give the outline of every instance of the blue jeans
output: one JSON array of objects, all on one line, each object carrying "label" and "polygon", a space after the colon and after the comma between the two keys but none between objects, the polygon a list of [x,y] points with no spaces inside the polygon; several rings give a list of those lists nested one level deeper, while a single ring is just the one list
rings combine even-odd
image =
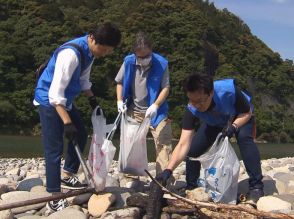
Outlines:
[{"label": "blue jeans", "polygon": [[[252,134],[253,128],[254,119],[252,117],[244,126],[240,127],[239,131],[236,133],[237,143],[239,146],[240,152],[243,159],[246,170],[249,176],[249,189],[263,189],[262,175],[260,158],[260,154],[256,144],[254,143]],[[192,140],[191,144],[190,149],[187,156],[196,158],[205,153],[214,142],[217,136],[222,130],[222,128],[210,126],[205,123],[203,123],[197,131],[195,135]],[[201,165],[199,161],[193,161],[186,159],[186,179],[188,187],[197,187],[197,179],[199,178],[200,170]]]},{"label": "blue jeans", "polygon": [[[54,107],[46,107],[39,105],[39,114],[41,123],[42,133],[42,140],[44,148],[44,152],[46,165],[46,176],[47,192],[60,192],[61,176],[61,172],[60,168],[61,164],[61,157],[63,153],[63,137],[64,127],[63,122]],[[78,145],[82,152],[85,147],[87,140],[87,133],[84,125],[79,113],[77,109],[73,106],[71,110],[68,113],[70,117],[78,132],[77,139]],[[68,145],[66,157],[65,162],[63,169],[73,174],[77,173],[80,163],[74,148],[74,145],[69,141]]]}]

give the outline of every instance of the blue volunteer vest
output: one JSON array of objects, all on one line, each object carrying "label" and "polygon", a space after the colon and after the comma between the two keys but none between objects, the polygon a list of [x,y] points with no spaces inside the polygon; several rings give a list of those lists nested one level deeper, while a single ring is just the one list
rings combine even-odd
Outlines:
[{"label": "blue volunteer vest", "polygon": [[[161,91],[161,83],[163,76],[168,64],[167,60],[161,56],[155,53],[152,53],[152,62],[151,69],[148,75],[147,80],[147,84],[148,100],[147,102],[148,106],[152,105],[156,100],[158,96]],[[125,71],[123,81],[123,98],[124,102],[127,98],[128,100],[132,99],[132,84],[134,77],[136,65],[136,58],[134,54],[129,55],[124,58]],[[156,117],[152,118],[151,123],[152,127],[156,127],[163,119],[167,117],[168,109],[168,105],[166,100],[159,106]]]},{"label": "blue volunteer vest", "polygon": [[[68,85],[65,90],[64,96],[67,100],[66,107],[69,107],[73,102],[76,96],[80,94],[81,90],[80,79],[81,72],[87,68],[92,62],[94,58],[89,49],[87,39],[88,35],[69,41],[58,48],[54,52],[49,61],[47,66],[44,70],[39,79],[35,91],[35,100],[41,105],[49,107],[50,106],[48,94],[53,78],[55,67],[56,59],[59,52],[65,48],[69,48],[73,49],[79,59],[79,64],[75,70],[71,79]],[[84,65],[82,70],[81,61],[81,57],[78,50],[70,45],[65,45],[68,43],[72,43],[78,45],[82,50],[84,58]]]},{"label": "blue volunteer vest", "polygon": [[[222,127],[226,126],[230,118],[236,116],[235,102],[236,100],[235,88],[233,79],[225,79],[223,80],[218,80],[214,82],[214,93],[213,100],[215,103],[215,105],[213,109],[205,112],[199,112],[196,108],[189,104],[187,106],[194,116],[198,117],[201,120],[205,122],[209,125],[211,126]],[[249,103],[251,98],[246,94],[242,92],[248,101]],[[251,111],[252,109],[252,104],[251,106]]]}]

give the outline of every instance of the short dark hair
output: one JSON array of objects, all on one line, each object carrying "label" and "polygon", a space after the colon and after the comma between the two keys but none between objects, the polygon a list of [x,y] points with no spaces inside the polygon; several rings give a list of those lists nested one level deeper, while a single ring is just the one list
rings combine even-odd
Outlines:
[{"label": "short dark hair", "polygon": [[135,42],[134,40],[133,47],[133,51],[136,51],[137,49],[146,48],[152,49],[152,42],[149,37],[145,32],[141,31],[139,31],[136,35]]},{"label": "short dark hair", "polygon": [[213,77],[207,74],[192,74],[188,76],[187,76],[184,81],[183,86],[185,92],[190,92],[199,91],[203,90],[205,94],[210,94],[213,89]]},{"label": "short dark hair", "polygon": [[112,47],[117,47],[121,40],[121,33],[119,29],[113,24],[109,22],[106,22],[99,26],[94,29],[93,29],[88,33],[94,37],[96,44],[104,45]]}]

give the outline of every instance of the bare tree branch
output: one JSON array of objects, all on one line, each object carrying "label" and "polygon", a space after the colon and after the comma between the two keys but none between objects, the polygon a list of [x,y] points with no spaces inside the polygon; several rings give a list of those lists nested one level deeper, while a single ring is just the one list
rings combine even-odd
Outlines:
[{"label": "bare tree branch", "polygon": [[170,195],[179,199],[196,207],[204,207],[216,210],[223,209],[234,210],[246,212],[255,215],[259,217],[266,217],[278,219],[294,219],[294,217],[291,216],[286,214],[280,213],[273,213],[260,211],[253,209],[248,208],[241,206],[225,204],[217,203],[206,202],[196,201],[191,200],[178,195],[170,191],[163,186],[155,179],[152,176],[146,169],[145,171],[152,180],[155,183],[162,188],[163,191],[170,194]]}]

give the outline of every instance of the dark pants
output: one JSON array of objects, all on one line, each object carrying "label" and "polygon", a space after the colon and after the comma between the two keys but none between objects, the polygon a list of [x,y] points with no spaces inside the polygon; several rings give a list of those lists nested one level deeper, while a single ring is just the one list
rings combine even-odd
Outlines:
[{"label": "dark pants", "polygon": [[[249,176],[249,189],[261,189],[263,188],[261,167],[259,150],[253,140],[252,132],[254,120],[252,117],[245,125],[241,127],[236,135],[237,141],[246,170]],[[205,153],[214,142],[217,136],[222,130],[222,128],[210,126],[205,123],[200,126],[192,140],[190,150],[187,156],[195,158]],[[191,161],[186,158],[186,179],[188,187],[197,187],[197,179],[199,178],[200,170],[201,165],[199,161]]]},{"label": "dark pants", "polygon": [[[64,127],[63,122],[54,107],[49,107],[39,106],[39,114],[41,123],[42,133],[42,140],[44,148],[45,159],[46,165],[46,176],[47,192],[60,192],[61,176],[61,172],[60,168],[61,164],[61,157],[63,153],[63,137]],[[87,140],[87,133],[82,120],[79,113],[77,109],[73,106],[71,111],[68,111],[70,117],[73,123],[78,131],[77,142],[82,152],[85,147]],[[74,148],[74,145],[70,142],[68,145],[66,158],[63,169],[71,173],[77,173],[80,163]]]}]

